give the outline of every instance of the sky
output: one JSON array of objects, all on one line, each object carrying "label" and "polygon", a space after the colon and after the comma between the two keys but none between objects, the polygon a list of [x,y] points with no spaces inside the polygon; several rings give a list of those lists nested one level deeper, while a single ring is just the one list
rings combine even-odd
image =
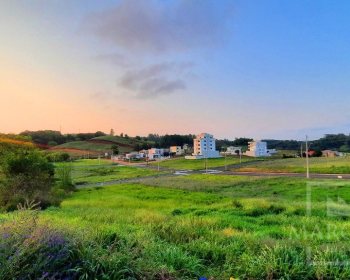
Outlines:
[{"label": "sky", "polygon": [[108,133],[112,127],[115,132],[131,135],[164,134],[212,133],[215,137],[232,139],[238,137],[289,139],[318,138],[327,133],[350,133],[350,1],[280,0],[125,0],[106,1],[76,0],[2,0],[0,6],[0,131],[6,133],[45,129],[60,130],[64,133],[104,131]]}]

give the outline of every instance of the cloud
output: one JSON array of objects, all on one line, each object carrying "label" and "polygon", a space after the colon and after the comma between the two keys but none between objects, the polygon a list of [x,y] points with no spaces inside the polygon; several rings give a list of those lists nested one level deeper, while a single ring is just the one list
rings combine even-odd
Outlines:
[{"label": "cloud", "polygon": [[127,57],[121,54],[117,53],[114,53],[110,54],[103,54],[95,56],[94,58],[97,60],[110,63],[114,65],[116,65],[120,67],[128,67],[132,64],[131,63],[127,58]]},{"label": "cloud", "polygon": [[[182,63],[166,62],[164,63],[155,64],[139,69],[134,69],[126,72],[118,81],[119,86],[132,91],[136,93],[136,97],[141,98],[151,98],[171,94],[178,91],[186,89],[187,85],[182,77],[186,75],[188,69],[189,69],[194,65],[191,63]],[[174,75],[178,78],[173,78]]]},{"label": "cloud", "polygon": [[129,51],[136,51],[157,53],[162,52],[180,52],[190,50],[194,48],[205,48],[218,45],[228,37],[228,32],[227,23],[231,20],[232,10],[231,4],[219,4],[213,0],[184,0],[180,1],[140,0],[121,0],[118,5],[113,8],[96,13],[91,14],[85,19],[84,24],[85,28],[99,38],[111,43],[118,48]]}]

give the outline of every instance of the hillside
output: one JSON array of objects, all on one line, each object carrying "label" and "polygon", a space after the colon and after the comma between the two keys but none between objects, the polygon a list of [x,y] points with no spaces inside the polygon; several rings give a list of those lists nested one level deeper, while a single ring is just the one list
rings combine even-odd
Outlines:
[{"label": "hillside", "polygon": [[134,147],[136,145],[143,145],[148,144],[152,145],[153,143],[154,142],[139,140],[135,138],[130,137],[126,138],[127,137],[113,136],[108,135],[106,136],[102,136],[93,138],[87,141],[91,142],[111,144],[116,144],[120,146],[130,147]]},{"label": "hillside", "polygon": [[133,138],[128,138],[117,136],[101,136],[97,137],[84,141],[74,141],[58,145],[50,149],[50,150],[66,152],[76,156],[85,154],[96,155],[107,152],[111,152],[112,145],[119,145],[119,153],[125,153],[140,149],[146,145],[151,145],[151,143],[140,140]]}]

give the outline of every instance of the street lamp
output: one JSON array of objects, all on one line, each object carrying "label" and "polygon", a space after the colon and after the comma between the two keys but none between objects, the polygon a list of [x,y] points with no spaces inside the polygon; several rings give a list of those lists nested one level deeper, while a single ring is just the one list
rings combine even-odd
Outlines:
[{"label": "street lamp", "polygon": [[308,141],[308,137],[306,134],[306,144],[305,142],[306,148],[306,178],[308,179],[310,178],[310,174],[309,159],[309,149],[311,145],[311,143],[309,147]]},{"label": "street lamp", "polygon": [[[222,148],[223,154],[224,152],[224,156],[225,162],[224,160],[225,167],[225,171],[227,171],[227,151],[227,147],[223,146]],[[223,150],[225,150],[226,148],[226,151]]]}]

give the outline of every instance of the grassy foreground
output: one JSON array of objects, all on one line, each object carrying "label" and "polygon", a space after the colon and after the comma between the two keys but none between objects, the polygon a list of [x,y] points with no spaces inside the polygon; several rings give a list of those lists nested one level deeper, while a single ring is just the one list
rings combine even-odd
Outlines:
[{"label": "grassy foreground", "polygon": [[84,261],[76,265],[85,273],[77,273],[81,279],[90,279],[94,277],[98,279],[196,279],[200,276],[214,277],[210,279],[228,279],[232,277],[243,279],[349,279],[350,235],[350,208],[346,203],[350,201],[350,181],[311,181],[307,183],[304,179],[276,178],[256,178],[210,175],[191,175],[182,177],[161,178],[144,180],[143,184],[126,184],[107,187],[80,190],[63,202],[61,208],[50,208],[40,214],[39,218],[40,224],[47,224],[57,229],[73,233],[84,244],[79,252]]}]

